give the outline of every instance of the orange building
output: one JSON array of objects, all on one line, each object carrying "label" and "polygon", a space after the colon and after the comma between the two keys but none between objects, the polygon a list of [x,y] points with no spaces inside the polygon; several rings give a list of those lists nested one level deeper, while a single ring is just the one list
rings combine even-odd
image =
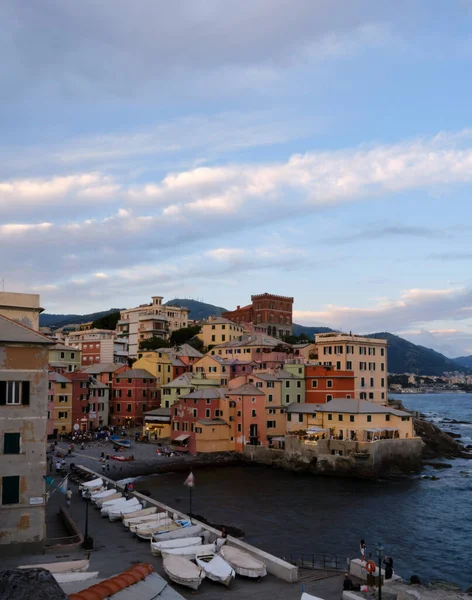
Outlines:
[{"label": "orange building", "polygon": [[238,324],[251,323],[255,326],[259,327],[269,335],[280,338],[291,335],[292,331],[292,326],[293,306],[294,298],[265,293],[251,296],[252,304],[242,307],[238,306],[236,310],[228,312],[222,313],[222,317],[230,320]]},{"label": "orange building", "polygon": [[337,398],[351,399],[355,399],[355,377],[353,371],[349,371],[337,370],[329,366],[313,365],[305,364],[305,398],[306,403],[315,404],[323,404]]},{"label": "orange building", "polygon": [[262,445],[267,446],[266,407],[266,394],[252,384],[247,383],[228,391],[227,396],[230,401],[230,406],[234,407],[234,419],[233,426],[234,450],[241,453],[246,445]]}]

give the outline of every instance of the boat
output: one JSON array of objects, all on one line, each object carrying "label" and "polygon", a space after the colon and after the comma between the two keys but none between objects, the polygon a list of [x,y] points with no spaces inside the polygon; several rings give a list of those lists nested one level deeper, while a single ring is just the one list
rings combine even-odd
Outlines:
[{"label": "boat", "polygon": [[77,572],[83,572],[88,570],[89,564],[89,559],[82,559],[80,560],[75,560],[55,563],[35,564],[24,565],[17,568],[21,569],[40,568],[47,570],[52,573]]},{"label": "boat", "polygon": [[180,556],[164,555],[163,558],[163,567],[165,572],[170,579],[176,583],[190,588],[197,591],[201,583],[205,577],[205,571],[187,559]]},{"label": "boat", "polygon": [[130,528],[131,526],[135,526],[144,525],[156,521],[155,517],[156,515],[154,514],[135,517],[129,518],[129,514],[123,515],[123,524],[125,528]]},{"label": "boat", "polygon": [[90,580],[98,578],[99,571],[91,572],[72,572],[52,573],[52,574],[56,581],[60,584],[71,583]]},{"label": "boat", "polygon": [[301,600],[322,600],[322,599],[313,595],[303,592],[301,598]]},{"label": "boat", "polygon": [[119,492],[114,493],[114,494],[107,496],[103,498],[99,498],[95,499],[95,504],[99,509],[104,503],[109,502],[123,498],[123,495]]},{"label": "boat", "polygon": [[117,519],[120,519],[121,511],[129,506],[133,506],[133,510],[138,510],[138,508],[142,508],[142,504],[139,504],[138,500],[134,498],[131,500],[127,500],[124,497],[122,502],[120,497],[115,503],[107,504],[106,501],[101,510],[102,517],[108,517],[111,511],[115,512],[120,511],[119,515],[118,515]]},{"label": "boat", "polygon": [[103,487],[104,482],[103,482],[102,478],[96,478],[96,479],[80,484],[79,489],[85,489],[89,490],[101,487]]},{"label": "boat", "polygon": [[157,513],[157,507],[148,507],[150,508],[145,508],[138,511],[135,511],[135,513],[131,513],[127,515],[127,519],[138,517],[142,517],[151,515]]},{"label": "boat", "polygon": [[198,551],[195,558],[197,565],[204,569],[207,578],[222,584],[228,586],[235,577],[236,574],[234,569],[221,557],[213,552]]},{"label": "boat", "polygon": [[153,540],[156,542],[160,542],[170,540],[180,539],[192,537],[200,535],[202,532],[202,525],[191,525],[184,528],[179,528],[175,530],[163,533],[153,535]]},{"label": "boat", "polygon": [[172,521],[164,522],[155,526],[149,528],[144,526],[139,528],[135,530],[136,535],[140,538],[145,540],[149,540],[153,538],[153,536],[158,536],[159,533],[166,533],[180,528],[180,526]]},{"label": "boat", "polygon": [[124,448],[130,448],[132,443],[128,440],[123,439],[118,436],[110,436],[110,441],[114,444],[118,446],[120,446]]},{"label": "boat", "polygon": [[139,529],[144,529],[156,527],[160,527],[168,522],[173,522],[171,518],[165,513],[160,513],[151,515],[152,518],[147,519],[143,522],[137,522],[129,524],[129,528],[131,532],[135,532]]},{"label": "boat", "polygon": [[162,555],[166,554],[180,556],[193,560],[195,560],[197,553],[202,552],[202,553],[215,552],[215,543],[202,545],[201,543],[196,545],[170,549],[165,549],[167,550],[161,552]]},{"label": "boat", "polygon": [[253,578],[257,578],[265,576],[267,573],[265,564],[251,555],[232,546],[224,545],[220,551],[220,555],[224,560],[230,564],[238,575]]},{"label": "boat", "polygon": [[99,499],[104,499],[109,496],[111,496],[117,493],[117,489],[107,489],[99,492],[93,493],[90,498],[90,500],[94,503]]},{"label": "boat", "polygon": [[114,455],[110,456],[111,459],[122,462],[132,461],[134,460],[134,456],[127,456],[129,457],[123,456]]},{"label": "boat", "polygon": [[138,503],[139,504],[133,504],[122,506],[120,506],[115,509],[112,507],[108,512],[108,516],[110,521],[115,522],[113,521],[118,521],[122,519],[123,515],[134,512],[139,509],[142,508],[142,504]]},{"label": "boat", "polygon": [[190,537],[188,538],[182,538],[173,540],[169,540],[161,542],[155,542],[151,540],[151,551],[153,555],[158,556],[163,552],[166,552],[171,549],[182,548],[190,546],[201,546],[202,542],[202,537]]},{"label": "boat", "polygon": [[91,498],[92,495],[100,493],[106,490],[106,486],[101,486],[97,488],[87,489],[87,488],[79,490],[80,495],[81,494],[82,498]]}]

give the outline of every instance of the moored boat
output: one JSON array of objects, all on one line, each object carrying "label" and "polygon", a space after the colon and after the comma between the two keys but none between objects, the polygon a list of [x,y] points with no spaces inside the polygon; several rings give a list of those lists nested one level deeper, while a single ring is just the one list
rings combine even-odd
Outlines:
[{"label": "moored boat", "polygon": [[145,540],[149,540],[153,538],[153,536],[158,536],[159,533],[166,533],[180,528],[180,526],[172,521],[167,522],[169,523],[161,523],[158,525],[150,528],[144,527],[136,529],[135,534],[141,539]]},{"label": "moored boat", "polygon": [[115,492],[117,493],[101,498],[96,498],[95,500],[95,504],[97,508],[101,508],[105,503],[121,499],[124,496],[119,492]]},{"label": "moored boat", "polygon": [[101,515],[104,516],[108,516],[109,512],[109,510],[113,508],[117,508],[121,506],[124,507],[128,501],[125,497],[123,497],[109,503],[104,503],[102,506],[101,511]]},{"label": "moored boat", "polygon": [[169,550],[178,548],[182,548],[190,546],[202,546],[202,537],[190,537],[188,538],[182,538],[173,540],[169,540],[161,542],[155,542],[151,540],[151,551],[153,555],[158,556],[163,552],[167,552]]},{"label": "moored boat", "polygon": [[89,490],[96,489],[102,487],[104,482],[103,482],[102,478],[96,478],[96,479],[85,482],[79,485],[80,490],[84,489]]},{"label": "moored boat", "polygon": [[236,573],[232,566],[227,563],[222,557],[212,552],[205,552],[201,550],[197,551],[195,559],[198,566],[202,567],[205,571],[206,577],[216,582],[222,583],[224,585],[228,586],[235,577]]},{"label": "moored boat", "polygon": [[163,555],[169,555],[182,556],[191,560],[195,560],[196,556],[199,552],[206,553],[215,551],[215,544],[213,543],[211,544],[187,546],[178,548],[168,549],[160,553]]},{"label": "moored boat", "polygon": [[151,529],[154,527],[159,527],[167,523],[171,523],[174,521],[165,513],[159,513],[156,515],[152,515],[153,518],[147,519],[143,522],[130,523],[129,527],[130,531],[134,533],[139,529]]},{"label": "moored boat", "polygon": [[232,546],[224,545],[220,551],[220,556],[231,565],[237,574],[243,576],[253,578],[257,578],[265,576],[267,573],[265,564],[251,555]]},{"label": "moored boat", "polygon": [[205,577],[205,572],[199,567],[185,558],[178,556],[169,555],[165,554],[163,557],[163,568],[169,578],[176,583],[190,588],[197,591],[201,583]]},{"label": "moored boat", "polygon": [[118,446],[120,446],[124,448],[130,448],[132,443],[128,440],[123,439],[118,436],[110,436],[110,441],[114,444]]},{"label": "moored boat", "polygon": [[122,519],[123,515],[134,512],[142,508],[142,504],[140,504],[138,500],[137,504],[131,500],[129,500],[130,504],[126,504],[123,506],[116,507],[114,510],[113,506],[108,512],[108,516],[110,521],[114,522]]},{"label": "moored boat", "polygon": [[129,518],[128,514],[123,516],[123,524],[125,528],[129,528],[132,526],[146,525],[145,524],[159,521],[155,519],[155,515],[153,514]]},{"label": "moored boat", "polygon": [[40,568],[47,570],[52,573],[79,572],[83,572],[88,570],[89,564],[89,559],[82,559],[80,560],[75,560],[63,562],[35,564],[23,565],[18,567],[19,569]]},{"label": "moored boat", "polygon": [[94,503],[98,500],[103,498],[104,499],[117,493],[117,490],[112,488],[113,489],[106,489],[99,492],[92,493],[91,497],[90,498],[91,502]]},{"label": "moored boat", "polygon": [[154,535],[153,536],[154,541],[159,542],[175,539],[178,539],[192,537],[200,535],[202,531],[201,525],[190,525],[184,528],[179,528],[175,530],[167,532]]}]

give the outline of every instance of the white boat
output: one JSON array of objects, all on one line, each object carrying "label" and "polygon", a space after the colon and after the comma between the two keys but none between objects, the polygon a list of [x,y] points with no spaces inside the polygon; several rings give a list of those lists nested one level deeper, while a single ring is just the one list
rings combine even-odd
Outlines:
[{"label": "white boat", "polygon": [[204,569],[207,578],[222,584],[228,586],[235,577],[236,574],[234,569],[222,558],[213,552],[198,551],[195,558],[197,565]]},{"label": "white boat", "polygon": [[85,489],[90,490],[95,489],[101,487],[103,487],[104,483],[101,477],[81,484],[80,483],[79,488],[80,490]]},{"label": "white boat", "polygon": [[129,529],[131,532],[135,533],[139,530],[143,531],[147,530],[151,530],[155,529],[156,530],[160,527],[167,524],[174,523],[171,518],[165,517],[167,518],[147,520],[143,522],[139,523],[134,523],[130,524]]},{"label": "white boat", "polygon": [[154,522],[160,522],[156,518],[155,514],[151,515],[146,515],[142,517],[134,517],[128,519],[129,515],[124,515],[123,524],[125,528],[129,528],[132,526],[136,527],[140,525],[143,525]]},{"label": "white boat", "polygon": [[101,492],[106,490],[105,486],[100,486],[100,487],[89,489],[85,489],[79,490],[80,495],[81,494],[82,498],[91,498],[91,495],[100,493]]},{"label": "white boat", "polygon": [[313,595],[303,592],[301,598],[301,600],[322,600],[322,599]]},{"label": "white boat", "polygon": [[[114,510],[116,509],[123,508],[128,505],[128,501],[124,497],[110,503],[103,503],[101,510],[101,516],[108,516],[110,510]],[[140,503],[136,500],[132,504],[132,506],[136,506]]]},{"label": "white boat", "polygon": [[200,535],[202,532],[202,527],[199,525],[193,525],[183,528],[179,528],[175,530],[164,533],[160,533],[153,536],[154,542],[159,542],[192,537]]},{"label": "white boat", "polygon": [[[172,521],[171,517],[168,516],[167,512],[163,512],[159,513],[155,513],[141,518],[141,519],[145,519],[142,523],[144,527],[148,525],[152,526],[154,524],[158,525],[168,521]],[[129,523],[129,527],[131,531],[135,531],[138,527],[140,523],[139,516],[136,521]]]},{"label": "white boat", "polygon": [[74,560],[70,561],[53,563],[37,564],[24,565],[18,567],[19,569],[40,568],[47,570],[52,573],[77,572],[83,572],[87,570],[89,566],[89,559],[82,559],[80,560]]},{"label": "white boat", "polygon": [[95,504],[99,509],[105,502],[110,502],[114,500],[119,500],[117,499],[123,498],[123,496],[120,492],[116,492],[115,494],[102,498],[96,499]]},{"label": "white boat", "polygon": [[111,508],[108,512],[108,516],[110,521],[121,521],[122,517],[127,514],[133,512],[142,508],[142,504],[138,503],[138,504],[133,503],[133,504],[121,506],[115,509]]},{"label": "white boat", "polygon": [[267,573],[265,564],[251,555],[232,546],[224,545],[220,551],[220,556],[233,567],[237,574],[246,577],[257,578],[265,576]]},{"label": "white boat", "polygon": [[97,570],[96,572],[74,572],[52,573],[52,574],[56,581],[61,584],[77,582],[91,580],[97,578],[99,574]]},{"label": "white boat", "polygon": [[136,535],[140,538],[146,540],[152,539],[154,535],[158,535],[160,533],[165,533],[179,529],[181,527],[173,521],[169,521],[168,523],[162,523],[157,526],[150,528],[138,528],[136,531]]},{"label": "white boat", "polygon": [[184,538],[159,542],[155,542],[151,541],[151,551],[153,555],[158,556],[163,552],[166,552],[171,549],[182,548],[189,546],[201,546],[202,542],[202,537],[190,537],[188,538]]},{"label": "white boat", "polygon": [[128,518],[140,517],[155,514],[157,511],[157,507],[148,507],[150,508],[141,509],[135,512],[128,515]]},{"label": "white boat", "polygon": [[97,500],[106,498],[107,497],[111,496],[117,493],[117,490],[112,488],[113,489],[106,489],[99,492],[93,492],[90,498],[91,502],[95,503]]},{"label": "white boat", "polygon": [[215,543],[202,545],[200,542],[200,545],[187,546],[178,548],[171,549],[167,549],[161,552],[163,556],[169,554],[169,555],[182,556],[191,560],[195,560],[197,553],[201,552],[204,553],[213,552],[214,554],[215,548]]},{"label": "white boat", "polygon": [[164,570],[170,579],[176,583],[190,588],[197,591],[201,583],[205,577],[205,571],[187,559],[180,556],[164,555],[163,560],[163,566]]}]

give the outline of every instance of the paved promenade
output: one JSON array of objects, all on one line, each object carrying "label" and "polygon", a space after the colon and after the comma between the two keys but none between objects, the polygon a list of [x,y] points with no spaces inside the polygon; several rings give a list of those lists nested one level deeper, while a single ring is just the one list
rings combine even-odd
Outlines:
[{"label": "paved promenade", "polygon": [[[120,522],[110,522],[108,518],[102,518],[98,509],[89,504],[89,534],[94,538],[94,547],[90,559],[90,571],[99,571],[99,579],[111,577],[129,568],[140,561],[151,564],[160,575],[167,578],[162,568],[162,560],[151,555],[149,543],[134,537],[123,526]],[[327,600],[341,600],[342,574],[319,571],[301,571],[301,583],[289,584],[269,575],[258,582],[237,577],[229,589],[208,580],[203,581],[198,595],[205,600],[220,600],[223,595],[234,600],[253,598],[264,600],[300,600],[303,582],[305,591]],[[83,550],[65,550],[44,556],[28,557],[6,560],[5,568],[24,564],[53,561],[77,558],[85,556]],[[69,510],[72,517],[83,532],[85,527],[85,501],[80,498],[75,484],[71,484],[73,499]],[[53,503],[48,508],[48,527],[52,529],[51,522],[57,518],[56,513],[61,503],[65,503],[64,496],[57,491]],[[194,598],[195,594],[189,589],[170,583],[185,598]],[[288,534],[281,530],[281,535]]]}]

